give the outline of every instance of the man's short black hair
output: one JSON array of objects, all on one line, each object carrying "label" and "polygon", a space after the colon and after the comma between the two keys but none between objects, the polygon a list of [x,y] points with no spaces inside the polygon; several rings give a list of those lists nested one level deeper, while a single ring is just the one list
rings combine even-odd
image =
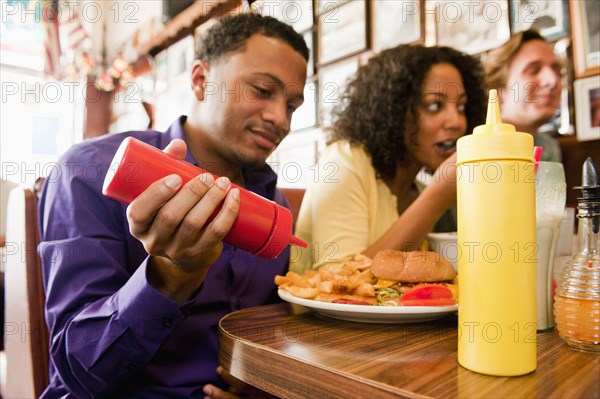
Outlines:
[{"label": "man's short black hair", "polygon": [[244,13],[236,15],[222,17],[201,36],[196,53],[196,58],[210,63],[230,53],[243,51],[246,43],[249,38],[255,34],[261,34],[268,37],[279,39],[287,43],[308,61],[309,55],[309,50],[302,36],[295,31],[292,27],[272,17],[251,13]]}]

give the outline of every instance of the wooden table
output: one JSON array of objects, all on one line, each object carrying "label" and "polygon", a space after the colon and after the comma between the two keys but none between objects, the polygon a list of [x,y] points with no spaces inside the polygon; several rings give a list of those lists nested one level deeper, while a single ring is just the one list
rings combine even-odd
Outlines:
[{"label": "wooden table", "polygon": [[455,315],[433,322],[395,325],[355,323],[329,319],[295,305],[284,303],[237,311],[223,318],[219,327],[220,338],[219,360],[221,365],[235,377],[282,398],[363,398],[372,399],[405,397],[410,398],[600,398],[600,354],[575,350],[565,345],[556,332],[538,333],[538,364],[536,372],[520,377],[493,377],[471,372],[457,364],[457,319]]}]

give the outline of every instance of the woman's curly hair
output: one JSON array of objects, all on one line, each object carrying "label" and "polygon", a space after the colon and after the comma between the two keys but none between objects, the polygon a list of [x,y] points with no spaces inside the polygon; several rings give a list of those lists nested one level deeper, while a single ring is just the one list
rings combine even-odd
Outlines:
[{"label": "woman's curly hair", "polygon": [[[371,156],[373,165],[379,176],[386,179],[395,177],[398,162],[405,159],[404,135],[409,133],[414,140],[419,129],[419,107],[422,102],[422,93],[425,76],[433,65],[445,63],[455,66],[461,74],[467,97],[466,111],[467,133],[471,133],[474,127],[484,122],[486,105],[483,70],[481,64],[477,59],[447,47],[426,47],[419,45],[402,45],[383,51],[370,59],[367,64],[359,68],[353,81],[349,83],[333,113],[334,122],[328,138],[328,144],[340,140],[347,140],[353,144],[362,144]],[[414,126],[411,132],[407,132],[407,126]]]}]

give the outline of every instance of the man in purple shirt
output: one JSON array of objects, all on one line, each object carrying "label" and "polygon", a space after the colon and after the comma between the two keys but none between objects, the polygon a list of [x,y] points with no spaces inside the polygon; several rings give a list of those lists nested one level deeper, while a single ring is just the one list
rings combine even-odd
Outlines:
[{"label": "man in purple shirt", "polygon": [[[40,203],[41,244],[39,248],[46,286],[46,317],[50,330],[51,382],[41,398],[78,398],[105,397],[166,398],[229,397],[227,384],[217,376],[217,322],[230,311],[277,301],[273,276],[287,272],[289,248],[274,260],[265,260],[222,243],[239,210],[239,190],[231,188],[231,181],[287,207],[287,201],[276,188],[276,175],[264,161],[289,132],[292,113],[302,104],[308,54],[306,43],[292,28],[274,19],[253,14],[221,18],[204,36],[191,72],[192,105],[188,116],[179,118],[165,133],[150,131],[113,134],[76,145],[65,153],[48,178]],[[160,179],[127,206],[101,195],[103,180],[120,142],[130,135],[220,176],[216,181],[206,173],[183,186],[177,174]],[[224,199],[223,207],[216,218],[207,225],[206,220]]]}]

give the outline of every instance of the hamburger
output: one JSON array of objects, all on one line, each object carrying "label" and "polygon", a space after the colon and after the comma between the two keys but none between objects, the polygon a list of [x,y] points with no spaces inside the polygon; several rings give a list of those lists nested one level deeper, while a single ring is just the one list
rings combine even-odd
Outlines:
[{"label": "hamburger", "polygon": [[455,305],[458,296],[457,275],[452,265],[438,253],[426,251],[415,251],[407,252],[395,250],[384,250],[377,253],[372,262],[371,271],[376,278],[375,289],[376,295],[379,305],[388,306],[444,306]]}]

